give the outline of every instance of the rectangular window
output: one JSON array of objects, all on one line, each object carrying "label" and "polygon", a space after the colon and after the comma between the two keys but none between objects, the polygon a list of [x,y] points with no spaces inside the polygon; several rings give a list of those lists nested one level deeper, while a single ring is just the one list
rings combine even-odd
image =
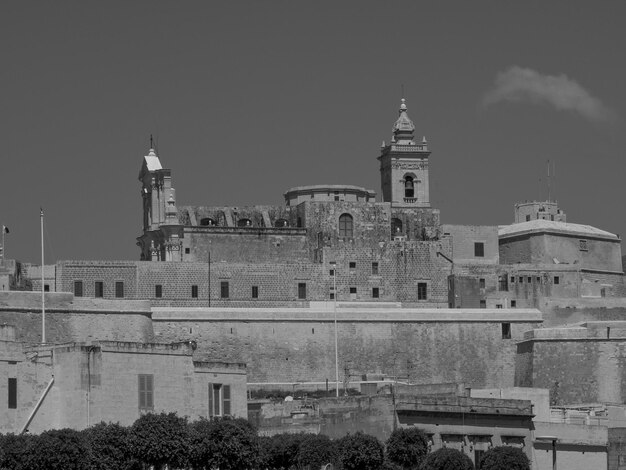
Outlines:
[{"label": "rectangular window", "polygon": [[486,300],[480,300],[480,308],[486,308]]},{"label": "rectangular window", "polygon": [[255,299],[259,297],[259,290],[258,286],[252,286],[252,298],[256,298]]},{"label": "rectangular window", "polygon": [[579,247],[580,251],[588,251],[588,245],[587,240],[582,239],[580,240],[579,241]]},{"label": "rectangular window", "polygon": [[508,291],[507,275],[500,275],[498,281],[498,290],[501,291]]},{"label": "rectangular window", "polygon": [[50,292],[50,285],[48,284],[44,284],[44,292]]},{"label": "rectangular window", "polygon": [[509,323],[502,323],[502,339],[511,339],[511,324]]},{"label": "rectangular window", "polygon": [[560,280],[559,276],[554,276],[554,284],[556,285],[560,284]]},{"label": "rectangular window", "polygon": [[104,283],[101,281],[95,281],[94,291],[95,293],[95,297],[104,297]]},{"label": "rectangular window", "polygon": [[530,221],[530,215],[526,215],[526,221]]},{"label": "rectangular window", "polygon": [[527,283],[531,284],[532,282],[532,278],[533,277],[529,276],[527,278]]},{"label": "rectangular window", "polygon": [[372,262],[372,275],[378,275],[379,273],[379,263],[377,262]]},{"label": "rectangular window", "polygon": [[232,408],[231,389],[230,385],[215,384],[209,383],[208,386],[208,413],[209,417],[220,416],[232,415]]},{"label": "rectangular window", "polygon": [[378,287],[374,287],[373,289],[372,287],[372,298],[379,298],[379,289]]},{"label": "rectangular window", "polygon": [[518,281],[519,283],[523,283],[524,281],[522,276],[519,276]]},{"label": "rectangular window", "polygon": [[510,278],[510,283],[513,283],[511,284],[515,283],[515,278],[516,277],[512,276]]},{"label": "rectangular window", "polygon": [[511,303],[510,304],[511,308],[516,308],[516,300],[511,300]]},{"label": "rectangular window", "polygon": [[484,243],[482,242],[475,242],[474,245],[474,256],[477,257],[484,257]]},{"label": "rectangular window", "polygon": [[335,275],[335,271],[334,269],[330,269],[329,272],[329,274],[331,277]]},{"label": "rectangular window", "polygon": [[481,289],[485,289],[485,279],[483,278],[479,278],[479,288]]},{"label": "rectangular window", "polygon": [[17,378],[8,378],[8,409],[17,409]]},{"label": "rectangular window", "polygon": [[355,270],[356,268],[356,262],[349,262],[349,269],[351,270]]},{"label": "rectangular window", "polygon": [[227,281],[221,281],[220,284],[220,297],[223,298],[229,298],[229,282]]},{"label": "rectangular window", "polygon": [[356,294],[357,292],[357,288],[355,287],[350,287],[350,294]]},{"label": "rectangular window", "polygon": [[418,300],[427,300],[427,283],[422,282],[418,282]]},{"label": "rectangular window", "polygon": [[329,295],[330,300],[334,300],[335,298],[335,293],[331,291]]},{"label": "rectangular window", "polygon": [[162,296],[162,285],[155,285],[155,297],[157,298],[161,298]]},{"label": "rectangular window", "polygon": [[185,254],[190,254],[190,248],[185,248]]},{"label": "rectangular window", "polygon": [[154,383],[152,374],[139,374],[138,377],[139,403],[139,409],[146,410],[154,410]]},{"label": "rectangular window", "polygon": [[74,281],[74,296],[77,297],[82,297],[83,295],[83,282],[81,281]]},{"label": "rectangular window", "polygon": [[191,288],[191,297],[194,298],[198,298],[198,285],[192,285]]},{"label": "rectangular window", "polygon": [[306,299],[307,295],[306,288],[306,283],[298,283],[298,299]]},{"label": "rectangular window", "polygon": [[124,296],[124,282],[122,281],[116,281],[115,284],[115,297],[118,298],[123,298]]},{"label": "rectangular window", "polygon": [[503,307],[503,305],[501,304],[496,304],[496,309],[502,309]]}]

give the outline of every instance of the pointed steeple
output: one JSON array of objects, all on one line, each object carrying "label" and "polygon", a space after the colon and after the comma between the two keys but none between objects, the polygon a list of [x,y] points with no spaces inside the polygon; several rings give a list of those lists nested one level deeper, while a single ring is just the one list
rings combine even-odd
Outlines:
[{"label": "pointed steeple", "polygon": [[410,145],[414,144],[413,138],[414,136],[415,127],[412,121],[408,116],[407,111],[406,100],[402,98],[399,112],[399,116],[393,127],[392,143],[403,145]]}]

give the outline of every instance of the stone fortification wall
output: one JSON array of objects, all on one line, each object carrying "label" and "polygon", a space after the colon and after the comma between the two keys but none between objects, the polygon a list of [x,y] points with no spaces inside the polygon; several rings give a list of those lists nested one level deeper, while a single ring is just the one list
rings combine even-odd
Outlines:
[{"label": "stone fortification wall", "polygon": [[[151,315],[148,302],[142,301],[91,299],[75,299],[72,294],[62,293],[49,293],[44,295],[46,300],[46,341],[51,343],[96,340],[133,341],[150,342],[153,338]],[[6,323],[15,327],[15,340],[28,343],[41,343],[41,293],[23,292],[0,292],[0,324]]]},{"label": "stone fortification wall", "polygon": [[74,293],[74,282],[79,279],[83,284],[83,296],[88,297],[95,297],[95,281],[104,282],[104,287],[103,298],[115,298],[115,283],[119,281],[123,282],[124,286],[124,298],[133,299],[139,298],[137,295],[137,262],[129,261],[98,261],[73,260],[57,262],[57,285],[58,291]]},{"label": "stone fortification wall", "polygon": [[[470,387],[500,387],[513,386],[514,379],[515,343],[523,338],[523,333],[541,323],[541,314],[536,310],[513,310],[409,309],[341,308],[337,312],[340,380],[348,374],[359,379],[364,373],[378,373],[403,377],[418,383],[464,382]],[[198,343],[198,353],[230,361],[248,363],[248,381],[254,383],[333,382],[335,377],[334,338],[334,317],[331,302],[326,308],[292,309],[190,309],[153,308],[154,332],[159,341],[192,340]],[[510,325],[510,338],[503,334],[504,325]]]},{"label": "stone fortification wall", "polygon": [[[386,241],[360,248],[349,240],[340,240],[336,246],[324,247],[321,252],[324,262],[313,262],[295,257],[287,262],[225,262],[212,260],[210,265],[206,262],[136,262],[64,261],[59,263],[57,271],[59,290],[75,292],[75,281],[82,281],[83,296],[94,297],[97,283],[103,283],[103,299],[116,299],[116,283],[123,283],[124,299],[148,299],[156,306],[208,306],[210,289],[211,306],[232,306],[243,307],[266,306],[306,306],[310,300],[329,300],[333,280],[330,274],[330,261],[337,262],[337,287],[339,300],[398,301],[425,306],[447,306],[447,277],[450,271],[450,263],[437,253],[449,254],[451,249],[449,237],[434,241]],[[427,283],[427,298],[418,298],[418,283]],[[223,297],[222,282],[228,282],[228,297]],[[298,289],[299,284],[307,285],[304,297]],[[374,297],[374,288],[378,288],[378,297]],[[157,286],[159,286],[161,296],[157,298]],[[253,298],[253,286],[257,295]]]},{"label": "stone fortification wall", "polygon": [[291,227],[281,228],[266,228],[244,227],[231,228],[215,227],[185,227],[183,240],[183,260],[202,263],[208,262],[209,250],[212,261],[217,262],[222,261],[252,263],[274,262],[279,263],[303,262],[309,259],[305,230]]},{"label": "stone fortification wall", "polygon": [[626,402],[626,322],[590,322],[570,327],[541,329],[528,332],[524,341],[518,344],[518,357],[515,381],[517,386],[543,388],[550,389],[552,403],[557,405],[601,402],[622,403]]},{"label": "stone fortification wall", "polygon": [[581,323],[592,321],[622,321],[626,320],[626,298],[591,298],[581,299],[555,298],[553,299],[542,299],[539,308],[543,312],[544,326],[551,327]]},{"label": "stone fortification wall", "polygon": [[[372,301],[372,288],[379,288],[379,300],[418,304],[424,307],[433,306],[447,307],[448,286],[446,281],[451,269],[450,263],[436,253],[450,254],[450,238],[445,238],[437,241],[390,241],[382,242],[366,248],[360,248],[349,242],[339,242],[342,246],[325,248],[323,257],[327,268],[317,283],[324,285],[326,294],[317,298],[320,300],[329,298],[328,292],[333,285],[333,280],[329,273],[332,268],[330,263],[335,261],[337,274],[336,284],[339,300],[353,300]],[[418,282],[427,283],[427,299],[418,299]],[[356,294],[351,294],[351,290],[356,290]]]}]

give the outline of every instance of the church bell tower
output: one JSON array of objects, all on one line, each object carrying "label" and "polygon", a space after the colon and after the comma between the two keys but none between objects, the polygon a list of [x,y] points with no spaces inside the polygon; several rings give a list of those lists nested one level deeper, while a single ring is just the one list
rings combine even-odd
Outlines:
[{"label": "church bell tower", "polygon": [[414,138],[415,126],[408,116],[406,103],[403,97],[399,111],[399,116],[394,125],[392,138],[389,145],[382,144],[381,155],[377,158],[380,162],[381,182],[383,201],[391,203],[392,207],[413,208],[430,208],[429,189],[429,177],[428,160],[431,153],[428,149],[426,138],[422,139],[421,143],[416,144]]}]

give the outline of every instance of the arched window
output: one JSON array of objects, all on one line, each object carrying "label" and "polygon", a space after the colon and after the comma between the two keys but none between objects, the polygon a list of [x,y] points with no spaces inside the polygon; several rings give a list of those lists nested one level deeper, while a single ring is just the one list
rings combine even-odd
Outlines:
[{"label": "arched window", "polygon": [[275,222],[275,227],[288,227],[289,225],[288,221],[285,219],[280,218],[282,219],[277,219]]},{"label": "arched window", "polygon": [[242,218],[243,219],[239,219],[237,223],[238,227],[251,227],[252,225],[252,223],[250,219]]},{"label": "arched window", "polygon": [[413,198],[414,196],[414,180],[412,176],[407,175],[405,178],[405,184],[404,182],[405,188],[405,197],[408,198]]},{"label": "arched window", "polygon": [[401,220],[397,218],[392,218],[391,223],[391,235],[392,239],[396,236],[401,235],[403,231],[403,227],[402,220]]},{"label": "arched window", "polygon": [[202,218],[200,222],[200,225],[203,226],[215,226],[216,224],[215,220],[211,218]]},{"label": "arched window", "polygon": [[353,238],[353,218],[350,214],[344,213],[339,218],[339,238]]}]

